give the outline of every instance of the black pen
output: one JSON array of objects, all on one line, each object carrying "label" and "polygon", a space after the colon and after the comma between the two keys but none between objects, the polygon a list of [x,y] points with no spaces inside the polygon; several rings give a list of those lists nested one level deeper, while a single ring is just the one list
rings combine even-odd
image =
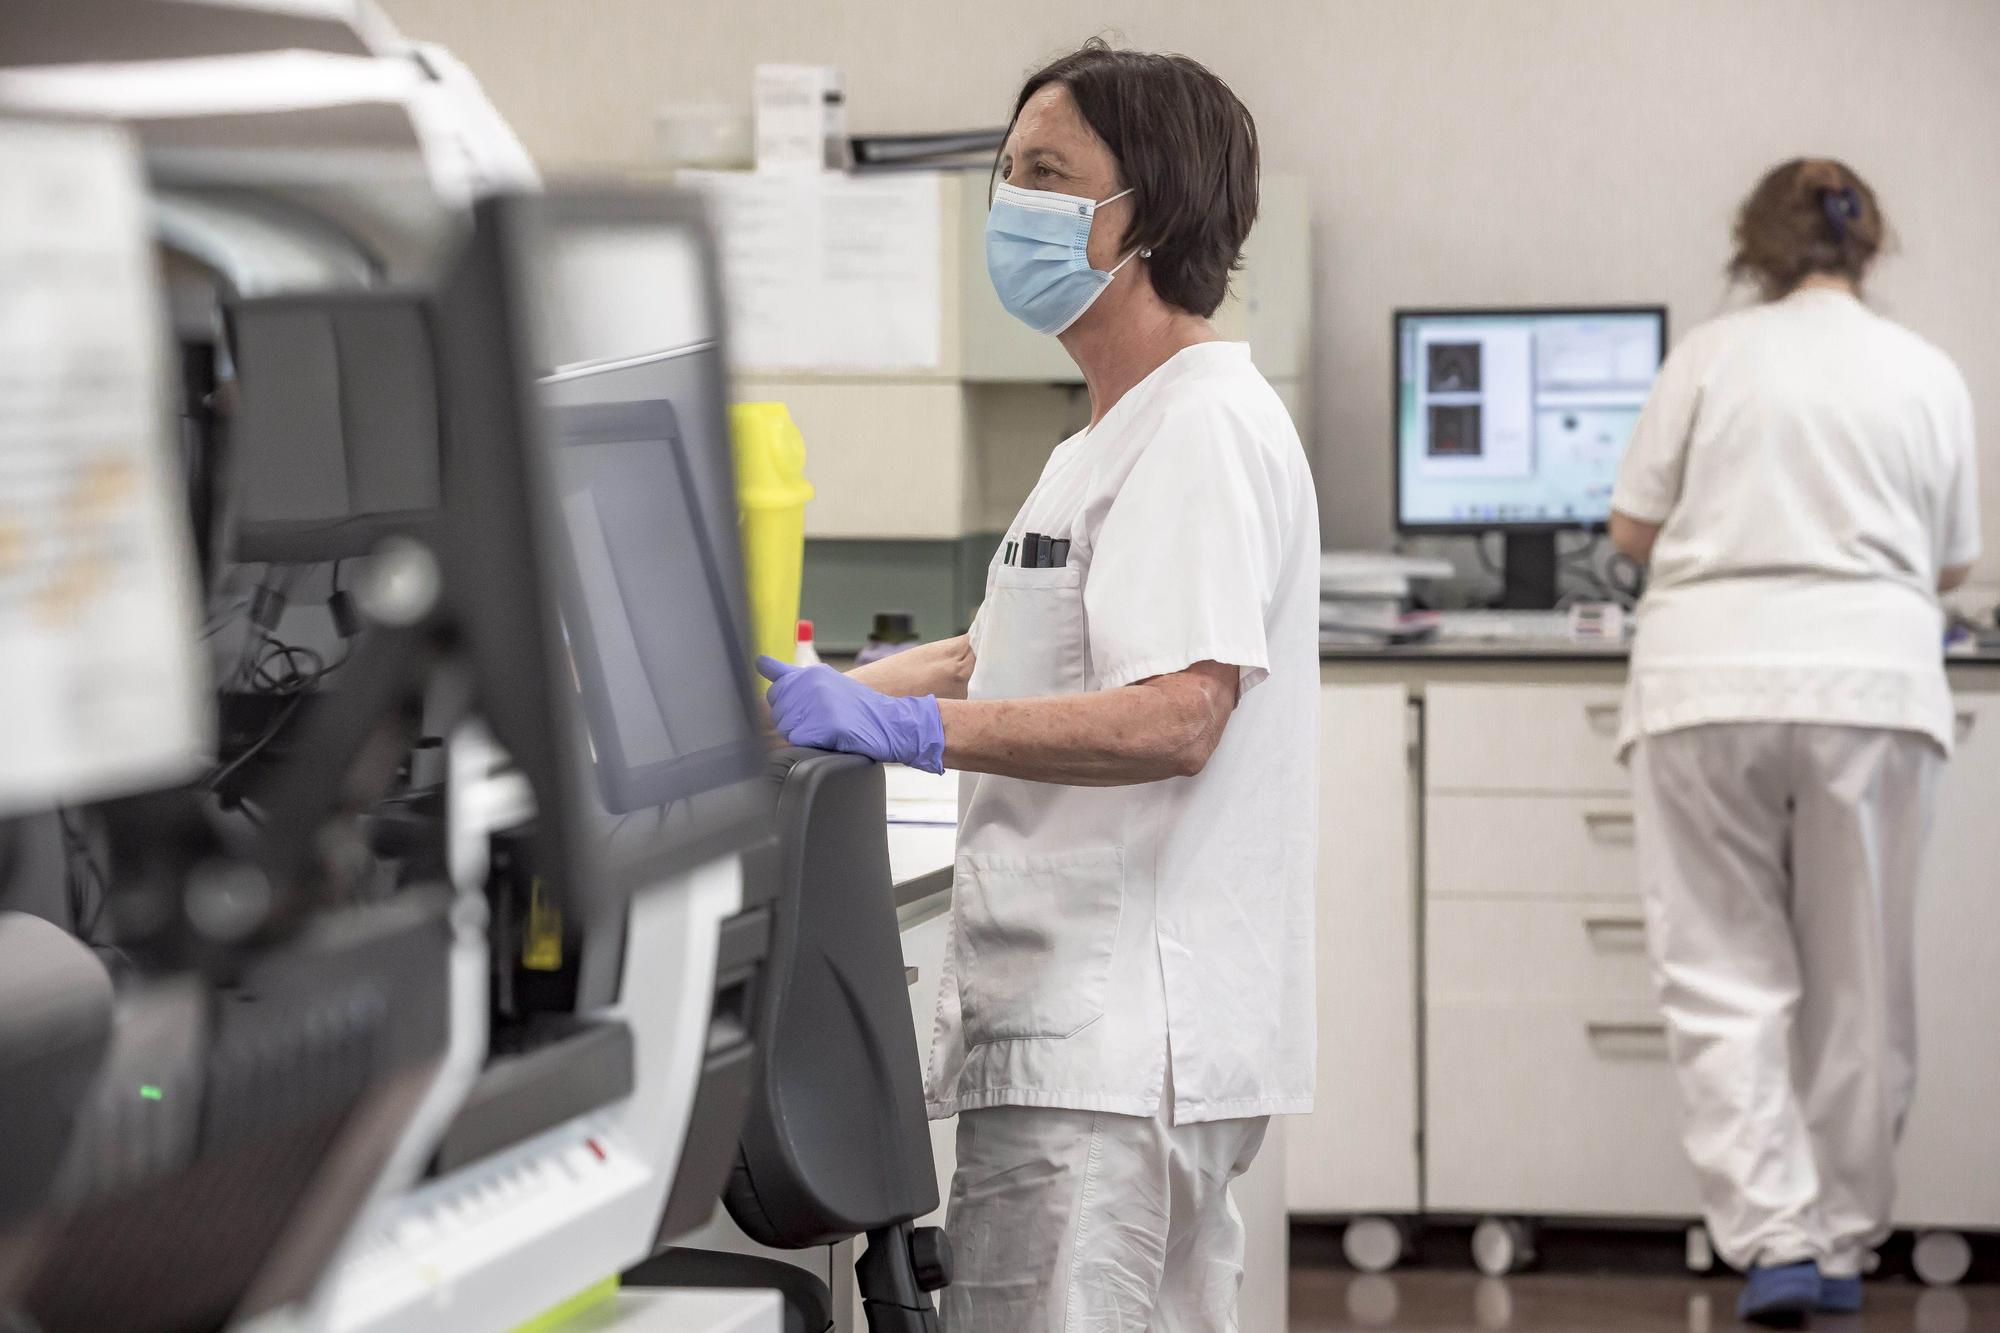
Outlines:
[{"label": "black pen", "polygon": [[1047,539],[1040,534],[1029,532],[1024,534],[1021,550],[1021,567],[1031,569],[1040,567],[1040,557],[1042,545]]}]

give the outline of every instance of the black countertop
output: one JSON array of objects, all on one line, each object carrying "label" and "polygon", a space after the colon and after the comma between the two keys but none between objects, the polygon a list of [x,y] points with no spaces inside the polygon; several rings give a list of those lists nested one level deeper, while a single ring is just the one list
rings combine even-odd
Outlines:
[{"label": "black countertop", "polygon": [[[1321,662],[1353,662],[1621,663],[1629,659],[1630,643],[1598,644],[1560,640],[1478,641],[1433,641],[1372,647],[1352,645],[1321,646]],[[1970,652],[1951,652],[1944,657],[1946,668],[1965,666],[1983,668],[2000,666],[2000,648],[1984,648]]]}]

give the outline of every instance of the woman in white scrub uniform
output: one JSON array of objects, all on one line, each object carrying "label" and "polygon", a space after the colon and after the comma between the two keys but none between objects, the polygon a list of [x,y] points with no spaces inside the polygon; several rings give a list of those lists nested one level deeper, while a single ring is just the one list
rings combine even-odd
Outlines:
[{"label": "woman in white scrub uniform", "polygon": [[1741,207],[1732,273],[1759,283],[1767,300],[1696,329],[1672,352],[1634,433],[1614,495],[1613,540],[1651,568],[1633,655],[1625,725],[1637,799],[1637,836],[1652,962],[1683,1092],[1686,1148],[1701,1180],[1709,1230],[1721,1257],[1749,1273],[1741,1313],[1773,1324],[1858,1306],[1864,1256],[1887,1235],[1894,1193],[1894,1150],[1915,1082],[1913,935],[1917,888],[1936,784],[1954,740],[1937,593],[1962,581],[1979,550],[1971,406],[1964,380],[1944,353],[1862,305],[1858,291],[1885,234],[1873,191],[1841,163],[1792,161],[1770,172]]},{"label": "woman in white scrub uniform", "polygon": [[942,1308],[949,1333],[1233,1331],[1245,1235],[1227,1188],[1257,1154],[1270,1115],[1310,1110],[1314,1060],[1313,950],[1319,537],[1313,484],[1294,425],[1242,345],[1221,341],[1210,323],[1256,212],[1258,161],[1253,121],[1226,85],[1193,61],[1091,45],[1035,74],[1021,92],[1002,153],[987,236],[989,270],[1004,306],[1070,352],[1090,392],[1091,424],[1059,445],[991,563],[983,606],[969,635],[900,654],[850,674],[767,664],[774,721],[792,741],[968,773],[954,889],[954,923],[928,1076],[932,1115],[958,1115],[957,1166],[946,1217],[955,1271]]}]

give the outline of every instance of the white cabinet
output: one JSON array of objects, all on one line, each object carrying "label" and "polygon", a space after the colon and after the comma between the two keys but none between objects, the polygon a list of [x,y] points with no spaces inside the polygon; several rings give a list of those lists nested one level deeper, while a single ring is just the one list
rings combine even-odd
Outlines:
[{"label": "white cabinet", "polygon": [[966,531],[965,516],[974,492],[973,460],[962,444],[968,434],[966,392],[957,382],[915,380],[889,385],[869,381],[759,379],[744,376],[735,383],[739,401],[783,401],[797,423],[808,450],[807,474],[817,490],[806,511],[808,537],[824,539],[863,539],[891,535],[915,539],[950,539]]},{"label": "white cabinet", "polygon": [[1617,1217],[1690,1217],[1699,1211],[1694,1177],[1680,1149],[1678,1101],[1660,1018],[1651,1003],[1557,1002],[1476,1003],[1439,1001],[1426,1008],[1426,1039],[1428,1052],[1426,1206],[1438,1212]]},{"label": "white cabinet", "polygon": [[1298,1214],[1411,1213],[1419,1207],[1417,1131],[1417,908],[1415,874],[1416,783],[1412,762],[1413,723],[1408,693],[1401,684],[1322,687],[1317,927],[1318,1043],[1316,1109],[1287,1123],[1287,1207]]},{"label": "white cabinet", "polygon": [[[1512,667],[1521,684],[1492,680],[1424,685],[1424,1208],[1437,1212],[1649,1218],[1695,1217],[1700,1205],[1680,1144],[1680,1103],[1645,957],[1628,781],[1613,752],[1619,691],[1612,683],[1532,684],[1532,666]],[[1900,1158],[1899,1226],[1932,1228],[2000,1228],[2000,1137],[1979,1132],[2000,1096],[2000,693],[1959,693],[1960,750],[1943,781],[1917,924],[1920,1050],[1918,1091]],[[1329,752],[1326,771],[1340,772],[1345,758]]]},{"label": "white cabinet", "polygon": [[1430,896],[1426,905],[1427,995],[1432,1003],[1477,1006],[1513,1004],[1585,1004],[1650,1005],[1653,997],[1643,918],[1636,900],[1608,903],[1571,898],[1522,901],[1508,899]]},{"label": "white cabinet", "polygon": [[1425,1038],[1426,1208],[1444,1212],[1676,1218],[1699,1211],[1694,1180],[1678,1144],[1678,1095],[1646,964],[1628,781],[1615,753],[1619,692],[1599,685],[1434,685],[1425,692]]},{"label": "white cabinet", "polygon": [[1959,748],[1943,779],[1918,912],[1917,967],[1919,1018],[1918,1088],[1901,1152],[1897,1216],[1904,1226],[2000,1228],[2000,1137],[1989,1129],[2000,1102],[2000,695],[1960,694]]},{"label": "white cabinet", "polygon": [[1443,793],[1433,790],[1426,799],[1425,891],[1429,895],[1582,898],[1627,898],[1637,893],[1636,867],[1633,858],[1633,812],[1629,800],[1621,797]]},{"label": "white cabinet", "polygon": [[1629,776],[1617,760],[1615,745],[1623,692],[1604,686],[1520,684],[1433,685],[1425,692],[1426,730],[1424,765],[1428,791],[1462,791],[1588,793],[1624,793],[1630,790]]}]

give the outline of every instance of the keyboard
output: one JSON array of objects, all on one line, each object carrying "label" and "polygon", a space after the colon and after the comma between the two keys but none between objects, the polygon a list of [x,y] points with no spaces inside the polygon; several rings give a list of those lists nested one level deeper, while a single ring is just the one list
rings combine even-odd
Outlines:
[{"label": "keyboard", "polygon": [[1436,639],[1439,643],[1499,642],[1570,641],[1569,614],[1565,611],[1454,611],[1440,614]]}]

